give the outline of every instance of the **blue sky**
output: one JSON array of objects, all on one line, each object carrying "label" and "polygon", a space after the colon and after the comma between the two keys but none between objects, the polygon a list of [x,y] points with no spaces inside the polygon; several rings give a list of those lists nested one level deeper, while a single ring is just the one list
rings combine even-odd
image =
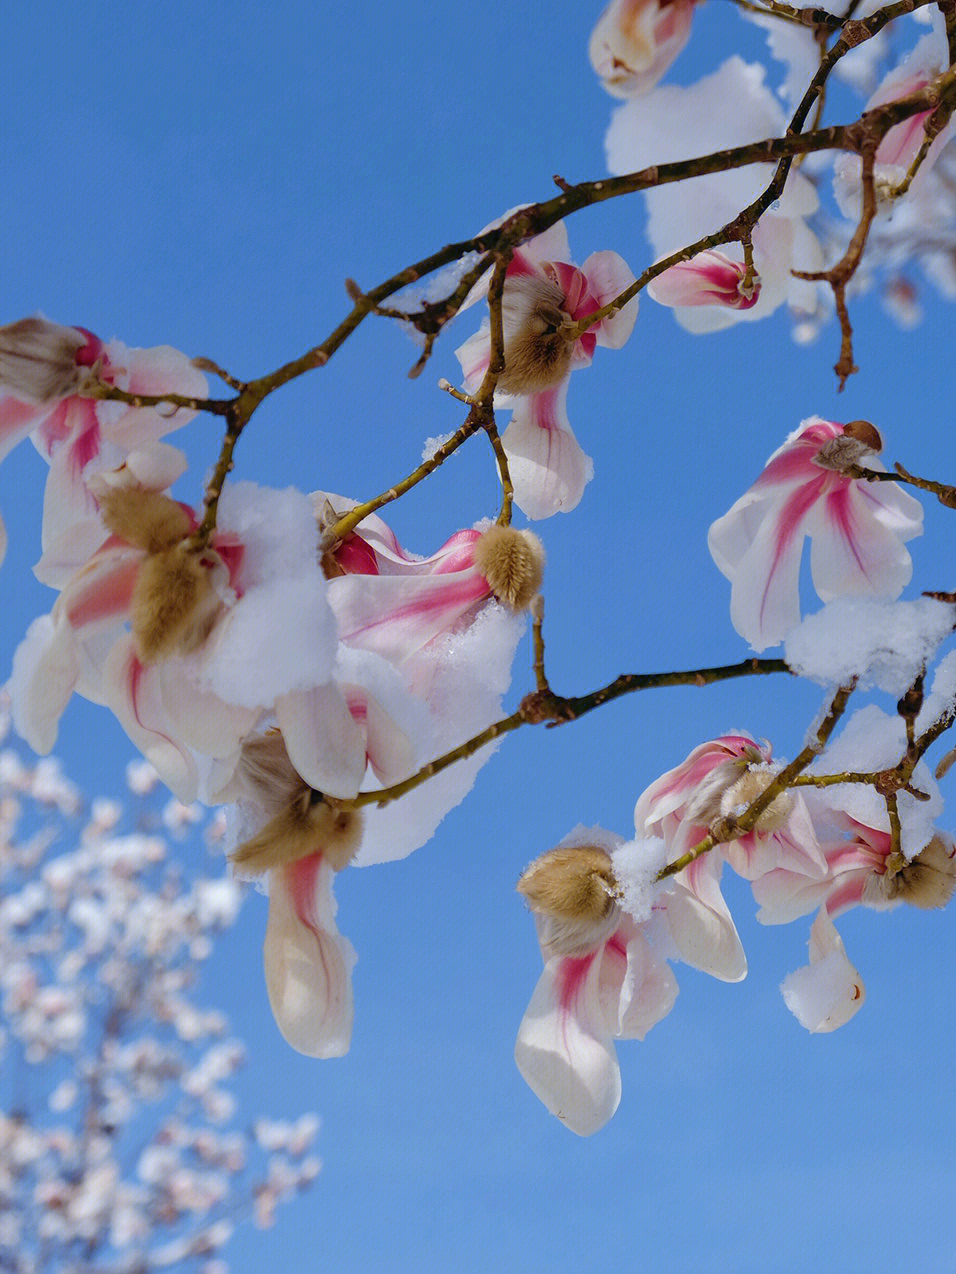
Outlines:
[{"label": "blue sky", "polygon": [[[583,821],[630,835],[634,801],[647,784],[707,737],[743,727],[792,756],[822,696],[814,686],[779,680],[634,695],[561,730],[525,730],[509,740],[432,842],[403,863],[347,873],[338,881],[339,923],[358,950],[354,1047],[344,1060],[317,1063],[291,1053],[272,1024],[260,968],[265,902],[254,896],[210,963],[207,988],[251,1046],[241,1090],[249,1112],[320,1112],[324,1172],[311,1194],[284,1209],[274,1232],[241,1229],[226,1253],[236,1274],[274,1266],[292,1271],[580,1271],[616,1265],[681,1274],[956,1268],[956,1224],[942,1203],[956,1186],[952,1152],[956,1123],[945,1070],[952,1048],[954,941],[948,914],[854,912],[840,930],[868,986],[865,1010],[834,1036],[808,1036],[785,1009],[777,986],[805,957],[807,924],[761,929],[743,881],[725,888],[751,962],[747,981],[728,987],[680,966],[677,1008],[645,1041],[619,1045],[625,1097],[612,1124],[585,1142],[558,1125],[526,1088],[511,1061],[515,1032],[541,968],[532,924],[513,888],[521,868]],[[1,323],[36,311],[136,345],[170,344],[249,376],[267,371],[321,339],[346,312],[345,276],[367,286],[518,203],[551,195],[554,172],[572,181],[604,174],[602,140],[612,104],[591,75],[585,46],[600,5],[320,4],[64,3],[6,6],[0,261]],[[545,522],[548,669],[558,691],[582,694],[620,673],[735,662],[748,652],[728,621],[729,588],[706,554],[706,529],[756,477],[766,457],[806,415],[871,419],[883,429],[889,456],[931,476],[951,476],[952,317],[930,297],[923,326],[900,332],[869,296],[855,305],[861,373],[836,395],[834,325],[810,348],[793,345],[783,316],[707,338],[691,338],[647,298],[625,351],[604,351],[571,385],[568,413],[597,473],[577,511]],[[370,320],[325,368],[271,398],[240,443],[236,475],[369,498],[416,465],[425,438],[457,428],[462,410],[434,385],[458,374],[452,351],[476,326],[471,313],[447,335],[419,381],[404,376],[418,352],[400,331]],[[496,507],[497,485],[487,449],[477,440],[386,515],[405,545],[424,554]],[[0,504],[10,531],[0,656],[4,668],[31,617],[49,609],[53,596],[33,580],[44,465],[26,445],[0,469]],[[73,701],[56,750],[89,792],[120,792],[131,745],[100,709]],[[575,259],[613,247],[638,271],[650,260],[637,198],[579,213],[568,226]],[[692,80],[734,52],[757,57],[761,38],[719,0],[701,9],[693,41],[673,76]],[[953,585],[945,511],[929,508],[909,595]],[[182,496],[193,500],[218,447],[215,425],[199,420],[172,439],[192,457]],[[527,643],[516,659],[514,701],[531,686]]]}]

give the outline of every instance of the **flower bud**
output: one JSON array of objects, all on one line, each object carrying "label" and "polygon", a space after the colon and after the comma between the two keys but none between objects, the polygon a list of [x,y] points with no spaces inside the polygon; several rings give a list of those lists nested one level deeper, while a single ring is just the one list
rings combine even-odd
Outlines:
[{"label": "flower bud", "polygon": [[896,872],[888,872],[881,879],[883,897],[888,901],[899,899],[921,909],[942,908],[949,902],[956,888],[956,843],[937,834],[922,851],[911,860],[902,864]]},{"label": "flower bud", "polygon": [[104,483],[96,489],[101,518],[112,534],[132,545],[153,554],[172,547],[192,532],[192,523],[189,513],[178,503],[160,492],[145,490],[138,487],[109,487]]},{"label": "flower bud", "polygon": [[505,280],[502,295],[502,317],[505,367],[496,384],[502,392],[515,395],[528,395],[538,393],[560,384],[569,375],[575,338],[573,329],[574,321],[563,307],[566,297],[561,285],[550,279],[524,275]]},{"label": "flower bud", "polygon": [[34,404],[47,404],[74,394],[88,371],[77,364],[77,352],[88,343],[88,335],[79,329],[53,323],[41,318],[28,318],[0,328],[0,390],[7,390],[17,398]]},{"label": "flower bud", "polygon": [[152,663],[174,655],[188,654],[200,647],[209,635],[220,610],[220,600],[212,581],[213,570],[222,565],[217,555],[209,550],[200,553],[183,540],[171,547],[147,556],[139,570],[130,605],[130,621],[139,656],[144,663]]},{"label": "flower bud", "polygon": [[671,307],[718,305],[740,310],[750,309],[756,304],[760,294],[761,282],[759,275],[753,274],[746,284],[747,268],[744,262],[732,260],[718,250],[705,250],[687,261],[677,263],[661,273],[648,287],[649,294],[659,303]]},{"label": "flower bud", "polygon": [[867,420],[855,420],[843,425],[843,433],[831,439],[824,445],[813,459],[813,463],[822,468],[842,472],[857,465],[864,464],[876,453],[882,451],[883,441],[879,431]]},{"label": "flower bud", "polygon": [[693,15],[694,0],[613,0],[594,27],[589,46],[590,61],[608,92],[617,97],[628,98],[647,92],[656,84],[687,42]]},{"label": "flower bud", "polygon": [[[763,793],[779,772],[779,767],[750,767],[732,786],[725,790],[721,799],[721,815],[728,817],[747,807]],[[790,816],[794,803],[792,793],[785,790],[778,794],[760,814],[753,827],[754,832],[772,832],[778,830]]]},{"label": "flower bud", "polygon": [[578,955],[593,949],[613,932],[620,918],[616,902],[618,890],[609,855],[602,849],[587,845],[553,849],[542,855],[526,868],[519,880],[517,888],[538,918],[542,929],[542,940],[554,954]]},{"label": "flower bud", "polygon": [[518,530],[505,526],[491,526],[474,544],[474,562],[477,569],[486,579],[492,591],[499,600],[513,610],[519,611],[528,607],[541,586],[545,559],[544,549],[538,537],[529,530]]},{"label": "flower bud", "polygon": [[337,810],[324,803],[320,794],[303,785],[301,792],[275,816],[254,836],[238,847],[231,856],[231,862],[245,875],[256,876],[277,868],[281,868],[317,852],[322,854],[335,871],[343,870],[353,859],[361,844],[363,820],[359,810]]}]

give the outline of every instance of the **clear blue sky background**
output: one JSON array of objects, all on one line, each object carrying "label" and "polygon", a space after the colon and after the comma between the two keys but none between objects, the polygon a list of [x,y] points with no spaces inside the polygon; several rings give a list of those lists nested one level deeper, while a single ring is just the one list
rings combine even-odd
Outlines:
[{"label": "clear blue sky background", "polygon": [[[652,779],[713,734],[744,727],[792,756],[821,697],[815,687],[778,681],[636,695],[559,731],[529,730],[510,739],[433,841],[404,863],[348,873],[339,881],[340,923],[358,950],[354,1047],[344,1061],[312,1062],[289,1051],[271,1022],[260,968],[266,904],[254,896],[212,962],[206,986],[252,1048],[241,1089],[248,1112],[321,1113],[322,1179],[264,1235],[244,1226],[226,1252],[234,1270],[573,1274],[610,1267],[684,1274],[956,1269],[954,1118],[950,1079],[955,951],[951,914],[855,912],[840,927],[869,992],[864,1011],[835,1036],[808,1036],[785,1009],[777,986],[805,958],[808,923],[761,930],[744,882],[726,883],[752,967],[746,983],[728,987],[680,966],[678,1005],[644,1042],[619,1046],[625,1098],[608,1129],[582,1142],[543,1110],[512,1065],[514,1034],[541,968],[532,925],[513,889],[520,869],[580,821],[630,833],[634,800]],[[3,181],[0,187],[0,322],[36,311],[144,346],[165,342],[218,360],[241,376],[262,373],[320,340],[345,313],[344,276],[368,285],[521,202],[550,196],[554,172],[572,180],[603,175],[603,137],[612,105],[590,73],[585,46],[600,4],[301,3],[54,3],[3,6]],[[704,536],[802,416],[871,417],[886,433],[889,457],[936,477],[952,476],[952,316],[937,304],[915,332],[898,331],[871,298],[857,303],[859,374],[840,398],[834,385],[835,327],[808,349],[791,344],[786,318],[694,339],[646,299],[630,344],[573,378],[568,411],[597,474],[577,511],[540,525],[547,548],[548,664],[556,689],[579,694],[621,673],[735,661],[747,652],[728,622],[729,588],[707,556]],[[239,447],[238,476],[370,497],[417,464],[423,440],[460,424],[461,408],[434,388],[439,375],[458,378],[452,350],[476,325],[468,314],[417,382],[404,377],[417,351],[398,330],[369,321],[326,368],[270,399]],[[4,579],[3,668],[30,619],[53,602],[28,572],[36,558],[44,465],[26,445],[0,470],[0,506],[12,532]],[[404,543],[423,554],[496,506],[497,486],[488,450],[478,441],[388,514]],[[103,711],[74,701],[57,752],[89,792],[119,792],[130,744]],[[649,261],[639,199],[580,213],[568,226],[575,258],[611,246],[639,270]],[[756,56],[762,39],[721,0],[700,10],[694,42],[673,76],[694,79],[734,51]],[[927,535],[914,545],[918,588],[952,588],[951,515],[927,508]],[[200,420],[172,439],[192,455],[183,498],[195,499],[218,446],[215,425]],[[530,687],[528,646],[519,649],[514,698]]]}]

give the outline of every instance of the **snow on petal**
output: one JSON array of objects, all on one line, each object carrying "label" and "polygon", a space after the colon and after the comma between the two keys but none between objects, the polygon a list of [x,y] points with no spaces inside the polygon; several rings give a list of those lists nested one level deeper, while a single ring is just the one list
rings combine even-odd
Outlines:
[{"label": "snow on petal", "polygon": [[843,943],[825,908],[821,909],[811,928],[810,939],[810,964],[788,975],[781,988],[787,1006],[805,1028],[814,1034],[834,1031],[850,1020],[863,1005],[865,998],[865,988],[859,974],[846,957]]},{"label": "snow on petal", "polygon": [[353,1018],[353,999],[351,975],[357,957],[350,943],[339,933],[334,918],[337,910],[332,890],[334,871],[320,852],[270,873],[268,922],[264,944],[264,967],[269,1001],[278,1026],[285,1040],[297,1051],[313,1058],[343,1057],[350,1047]]}]

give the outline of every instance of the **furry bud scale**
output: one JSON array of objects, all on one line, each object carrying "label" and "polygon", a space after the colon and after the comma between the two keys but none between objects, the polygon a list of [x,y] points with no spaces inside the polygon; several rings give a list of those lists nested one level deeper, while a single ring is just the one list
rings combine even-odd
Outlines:
[{"label": "furry bud scale", "polygon": [[105,489],[98,496],[101,518],[112,534],[132,545],[152,554],[170,548],[191,533],[192,525],[188,512],[178,503],[162,493],[134,487],[114,487]]},{"label": "furry bud scale", "polygon": [[937,834],[917,856],[903,865],[897,873],[884,877],[884,895],[889,900],[899,899],[921,909],[942,908],[949,902],[956,888],[956,844]]},{"label": "furry bud scale", "polygon": [[502,296],[502,315],[505,367],[498,380],[498,388],[509,394],[528,395],[544,391],[561,383],[569,373],[575,339],[572,317],[562,308],[566,298],[560,286],[552,280],[531,276],[520,276],[505,280]]},{"label": "furry bud scale", "polygon": [[206,562],[216,556],[208,550],[200,556],[183,541],[147,557],[140,568],[130,605],[130,620],[139,655],[146,664],[177,654],[187,654],[201,646],[208,636],[219,612],[220,603],[211,581],[212,569],[217,562]]},{"label": "furry bud scale", "polygon": [[87,342],[87,336],[78,329],[64,326],[39,318],[27,318],[0,328],[0,388],[8,390],[20,399],[39,404],[45,404],[75,394],[87,369],[77,365],[76,354]]},{"label": "furry bud scale", "polygon": [[552,849],[534,861],[520,877],[517,887],[537,917],[542,944],[554,955],[577,956],[594,949],[611,935],[620,919],[616,903],[618,889],[609,855],[603,849],[585,845]]},{"label": "furry bud scale", "polygon": [[530,531],[503,526],[492,526],[475,542],[474,553],[475,566],[486,579],[496,597],[513,610],[522,610],[529,606],[541,587],[545,557],[544,549],[538,537]]},{"label": "furry bud scale", "polygon": [[362,817],[359,811],[333,809],[322,801],[320,795],[306,788],[255,835],[235,850],[230,859],[241,873],[255,876],[285,866],[317,852],[321,852],[334,870],[340,871],[350,863],[360,846],[362,834]]}]

